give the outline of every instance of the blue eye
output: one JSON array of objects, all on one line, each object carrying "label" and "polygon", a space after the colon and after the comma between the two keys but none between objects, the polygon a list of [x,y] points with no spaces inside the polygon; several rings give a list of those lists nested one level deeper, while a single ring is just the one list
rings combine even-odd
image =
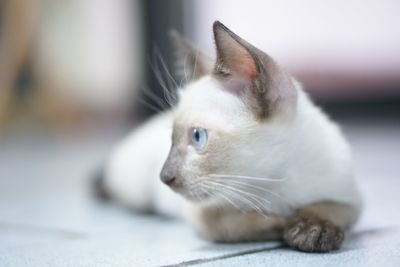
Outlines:
[{"label": "blue eye", "polygon": [[206,129],[196,127],[191,129],[191,142],[194,147],[198,150],[200,150],[204,149],[207,143],[208,139],[208,133]]}]

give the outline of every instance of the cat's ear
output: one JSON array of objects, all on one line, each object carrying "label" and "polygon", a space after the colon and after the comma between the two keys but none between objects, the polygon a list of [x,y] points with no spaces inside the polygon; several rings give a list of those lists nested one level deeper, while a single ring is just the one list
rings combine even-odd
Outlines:
[{"label": "cat's ear", "polygon": [[240,96],[259,119],[263,119],[268,117],[277,110],[293,108],[296,96],[296,91],[291,77],[282,70],[274,60],[265,53],[250,44],[234,33],[217,20],[213,26],[214,35],[217,52],[217,59],[213,71],[213,76],[222,82],[224,89]]},{"label": "cat's ear", "polygon": [[194,47],[191,43],[175,30],[168,32],[175,50],[176,59],[175,60],[175,72],[182,80],[187,81],[193,81],[198,79],[204,76],[212,73],[214,61],[203,53]]}]

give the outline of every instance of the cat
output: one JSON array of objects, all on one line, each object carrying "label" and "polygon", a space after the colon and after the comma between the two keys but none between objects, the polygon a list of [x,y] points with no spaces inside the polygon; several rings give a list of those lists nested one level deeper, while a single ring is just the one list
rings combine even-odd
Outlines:
[{"label": "cat", "polygon": [[131,134],[115,148],[106,165],[102,185],[108,195],[135,211],[152,212],[185,218],[206,239],[217,242],[237,242],[279,239],[292,248],[308,252],[327,252],[341,247],[345,231],[357,221],[361,211],[362,201],[354,179],[351,153],[348,145],[340,130],[319,108],[315,106],[297,81],[277,64],[271,57],[238,36],[217,20],[212,26],[217,54],[215,62],[197,50],[186,40],[174,34],[180,56],[180,66],[186,65],[185,72],[191,74],[191,81],[179,90],[179,102],[172,109],[156,116]]}]

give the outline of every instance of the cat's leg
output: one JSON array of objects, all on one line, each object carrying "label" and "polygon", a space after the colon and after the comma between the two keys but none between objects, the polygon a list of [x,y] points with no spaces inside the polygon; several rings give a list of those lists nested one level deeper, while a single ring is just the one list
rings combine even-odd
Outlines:
[{"label": "cat's leg", "polygon": [[256,212],[242,212],[235,209],[215,207],[204,207],[200,208],[195,208],[190,211],[188,219],[194,224],[200,234],[207,239],[216,242],[232,242],[255,241],[277,239],[281,239],[284,228],[287,220],[280,216],[260,214]]},{"label": "cat's leg", "polygon": [[299,210],[293,218],[289,219],[280,216],[272,215],[263,215],[256,212],[241,212],[235,209],[211,207],[193,208],[190,210],[188,218],[195,226],[202,236],[209,240],[216,242],[232,242],[255,241],[277,239],[284,239],[284,242],[291,247],[302,251],[313,252],[325,252],[339,248],[344,238],[344,231],[352,225],[358,217],[359,211],[351,206],[343,204],[330,202],[322,202],[311,205]]},{"label": "cat's leg", "polygon": [[359,213],[357,209],[349,205],[331,202],[322,202],[320,203],[316,203],[299,210],[293,218],[289,220],[284,230],[283,237],[285,243],[291,247],[306,252],[325,252],[337,249],[340,247],[344,239],[344,231],[352,225],[357,220]]}]

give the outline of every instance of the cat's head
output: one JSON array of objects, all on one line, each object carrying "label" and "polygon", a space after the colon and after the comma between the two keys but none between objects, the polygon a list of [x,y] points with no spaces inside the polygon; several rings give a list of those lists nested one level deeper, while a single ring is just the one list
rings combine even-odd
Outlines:
[{"label": "cat's head", "polygon": [[227,185],[240,182],[239,177],[262,175],[281,164],[276,144],[284,140],[285,132],[296,110],[297,95],[294,80],[276,64],[273,59],[235,34],[217,20],[213,27],[217,56],[215,62],[194,49],[183,39],[180,45],[185,63],[185,72],[191,74],[192,81],[179,91],[179,102],[174,112],[175,116],[173,125],[172,146],[161,173],[161,180],[177,192],[194,201],[226,197],[221,192],[221,184]]}]

